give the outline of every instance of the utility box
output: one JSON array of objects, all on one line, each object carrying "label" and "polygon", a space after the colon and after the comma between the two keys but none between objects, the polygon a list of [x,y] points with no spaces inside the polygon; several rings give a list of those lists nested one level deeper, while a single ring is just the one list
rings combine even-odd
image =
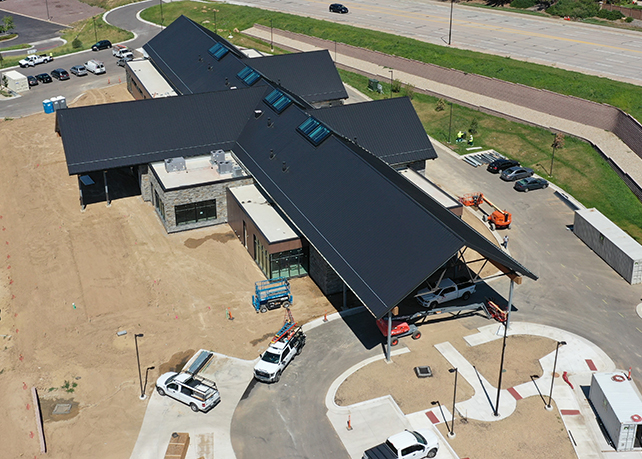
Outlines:
[{"label": "utility box", "polygon": [[378,80],[374,79],[369,79],[368,88],[370,90],[375,91],[379,93],[383,93],[383,89],[382,86]]},{"label": "utility box", "polygon": [[623,373],[593,373],[589,393],[589,398],[605,429],[614,444],[617,451],[629,451],[642,448],[642,400],[633,385],[633,381],[628,379]]},{"label": "utility box", "polygon": [[27,77],[23,75],[19,72],[14,70],[3,72],[3,81],[6,76],[6,83],[8,89],[17,93],[29,91],[29,86],[28,82]]},{"label": "utility box", "polygon": [[171,434],[170,440],[164,459],[185,459],[189,446],[190,442],[190,438],[188,433],[179,433],[175,432]]},{"label": "utility box", "polygon": [[597,210],[593,208],[591,209],[576,210],[575,215],[573,232],[590,248],[606,262],[630,284],[637,284],[642,282],[642,246]]}]

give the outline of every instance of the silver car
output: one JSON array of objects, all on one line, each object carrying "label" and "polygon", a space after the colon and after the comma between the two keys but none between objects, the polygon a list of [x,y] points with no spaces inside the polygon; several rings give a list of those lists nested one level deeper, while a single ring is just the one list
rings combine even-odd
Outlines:
[{"label": "silver car", "polygon": [[502,180],[507,181],[513,181],[521,179],[532,176],[534,172],[532,169],[519,166],[515,166],[509,168],[502,171],[500,176]]},{"label": "silver car", "polygon": [[88,74],[88,73],[84,65],[77,65],[70,68],[70,73],[71,73],[77,76],[84,76]]}]

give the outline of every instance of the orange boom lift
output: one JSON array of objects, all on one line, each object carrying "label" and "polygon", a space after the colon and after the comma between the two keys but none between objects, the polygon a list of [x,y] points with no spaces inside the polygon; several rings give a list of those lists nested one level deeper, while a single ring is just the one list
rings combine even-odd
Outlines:
[{"label": "orange boom lift", "polygon": [[488,221],[491,230],[500,229],[509,229],[512,221],[512,217],[511,213],[501,209],[490,201],[480,192],[466,194],[458,199],[465,206],[473,206],[479,208],[482,203],[486,203],[493,208],[493,212],[489,215],[484,217],[484,221]]}]

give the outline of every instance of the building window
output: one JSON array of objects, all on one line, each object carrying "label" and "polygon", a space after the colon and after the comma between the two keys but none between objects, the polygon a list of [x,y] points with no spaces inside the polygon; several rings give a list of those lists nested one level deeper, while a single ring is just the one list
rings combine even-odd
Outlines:
[{"label": "building window", "polygon": [[251,86],[260,79],[261,75],[249,66],[248,65],[237,74],[237,77],[243,81],[243,82],[249,86]]},{"label": "building window", "polygon": [[158,194],[156,190],[154,190],[154,203],[157,210],[162,220],[165,221],[165,213],[164,204],[162,200],[160,199]]},{"label": "building window", "polygon": [[319,121],[312,117],[310,117],[299,126],[298,125],[297,131],[304,135],[313,145],[317,146],[321,144],[331,133],[329,129],[322,125]]},{"label": "building window", "polygon": [[301,276],[307,274],[308,264],[308,257],[303,248],[299,248],[293,250],[272,254],[270,262],[270,278],[287,277],[285,278]]},{"label": "building window", "polygon": [[208,51],[217,61],[221,60],[228,52],[229,50],[223,45],[220,42],[215,45],[211,47]]},{"label": "building window", "polygon": [[282,113],[292,102],[292,100],[280,91],[275,88],[269,95],[265,97],[264,101],[278,114]]},{"label": "building window", "polygon": [[213,220],[217,218],[216,207],[216,200],[209,200],[200,202],[181,205],[176,206],[175,209],[176,225],[184,225],[201,222],[202,221]]}]

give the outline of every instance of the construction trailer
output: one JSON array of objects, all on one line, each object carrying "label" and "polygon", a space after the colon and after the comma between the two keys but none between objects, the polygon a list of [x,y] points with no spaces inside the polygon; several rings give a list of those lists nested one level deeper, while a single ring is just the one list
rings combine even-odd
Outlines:
[{"label": "construction trailer", "polygon": [[20,72],[13,70],[2,73],[3,77],[6,77],[6,84],[7,88],[17,93],[29,91],[29,87],[27,77],[23,75]]},{"label": "construction trailer", "polygon": [[637,284],[642,282],[642,246],[612,222],[596,209],[580,209],[575,212],[573,232],[588,246],[627,281],[631,284]]},{"label": "construction trailer", "polygon": [[642,400],[632,381],[624,373],[617,372],[613,373],[593,373],[589,393],[589,398],[606,431],[614,445],[616,451],[627,451],[642,449]]}]

